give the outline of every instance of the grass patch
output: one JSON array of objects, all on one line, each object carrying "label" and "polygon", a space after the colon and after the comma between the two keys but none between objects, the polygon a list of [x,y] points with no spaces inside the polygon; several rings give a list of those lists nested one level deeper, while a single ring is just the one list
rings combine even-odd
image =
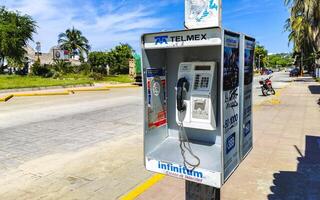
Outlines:
[{"label": "grass patch", "polygon": [[[67,74],[62,77],[63,78],[58,79],[48,78],[44,78],[36,76],[29,76],[7,75],[0,75],[0,90],[6,89],[23,88],[45,87],[56,86],[80,85],[83,84],[93,84],[93,79],[88,77],[88,76],[81,74]],[[96,82],[117,83],[130,83],[134,82],[134,80],[131,76],[127,75],[118,75],[116,76],[108,76],[103,78],[103,80]]]},{"label": "grass patch", "polygon": [[[89,84],[93,84],[94,80],[85,75],[81,74],[67,74],[62,77],[63,78],[57,79],[49,78],[45,78],[34,76],[29,76],[7,75],[0,75],[0,89],[5,89],[26,88],[42,87],[59,86],[67,86],[74,85]],[[118,75],[116,76],[108,76],[103,78],[103,80],[96,82],[117,83],[130,83],[134,82],[134,80],[131,76],[127,75]]]},{"label": "grass patch", "polygon": [[320,78],[316,78],[316,81],[319,82],[320,82]]},{"label": "grass patch", "polygon": [[101,82],[119,83],[130,83],[134,82],[134,78],[130,77],[132,76],[126,75],[117,75],[115,76],[108,76],[104,78]]},{"label": "grass patch", "polygon": [[85,77],[73,78],[75,77],[69,77],[61,79],[45,78],[33,76],[28,76],[8,75],[0,75],[0,89],[4,89],[25,88],[43,87],[56,86],[63,86],[74,85],[87,84],[91,84],[94,82],[90,79]]}]

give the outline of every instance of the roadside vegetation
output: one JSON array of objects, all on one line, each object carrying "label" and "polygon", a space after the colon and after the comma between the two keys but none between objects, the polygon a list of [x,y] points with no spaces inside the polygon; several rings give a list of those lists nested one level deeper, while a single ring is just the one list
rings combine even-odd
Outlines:
[{"label": "roadside vegetation", "polygon": [[310,71],[314,71],[316,64],[315,60],[320,59],[320,2],[319,0],[283,0],[288,7],[291,13],[290,17],[287,20],[285,26],[285,30],[289,32],[289,42],[293,42],[293,55],[296,59],[296,65],[301,68],[305,68]]},{"label": "roadside vegetation", "polygon": [[289,53],[269,54],[268,50],[262,45],[258,44],[256,45],[255,54],[255,63],[258,68],[260,67],[261,69],[263,68],[276,69],[281,70],[288,67],[292,67],[294,64],[294,60],[293,55]]},{"label": "roadside vegetation", "polygon": [[56,86],[61,85],[61,86],[93,83],[94,82],[123,83],[134,82],[134,78],[129,76],[129,61],[134,58],[135,52],[129,44],[120,44],[107,51],[91,51],[91,46],[88,39],[83,35],[81,31],[73,27],[61,33],[57,36],[58,48],[67,54],[58,59],[54,59],[50,64],[44,64],[41,60],[40,52],[36,52],[37,57],[34,61],[26,57],[27,53],[26,48],[28,41],[33,41],[32,35],[36,32],[37,27],[36,23],[31,16],[23,15],[17,11],[9,11],[4,7],[0,7],[0,28],[1,32],[0,37],[0,89],[21,88],[33,87]]},{"label": "roadside vegetation", "polygon": [[4,89],[23,88],[44,87],[53,86],[66,86],[71,85],[88,84],[92,84],[93,82],[94,81],[87,78],[69,78],[61,79],[45,78],[33,76],[29,76],[9,75],[0,75],[0,89]]}]

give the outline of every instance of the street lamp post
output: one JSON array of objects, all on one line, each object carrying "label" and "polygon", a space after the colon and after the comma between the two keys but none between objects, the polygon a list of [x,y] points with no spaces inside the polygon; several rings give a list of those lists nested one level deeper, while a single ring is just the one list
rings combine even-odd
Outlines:
[{"label": "street lamp post", "polygon": [[261,55],[262,57],[261,53],[258,57],[259,62],[258,65],[259,63],[258,67],[259,65],[259,70],[261,70]]},{"label": "street lamp post", "polygon": [[41,43],[40,42],[36,42],[36,55],[38,56],[38,60],[40,60],[40,57],[39,57],[41,53]]}]

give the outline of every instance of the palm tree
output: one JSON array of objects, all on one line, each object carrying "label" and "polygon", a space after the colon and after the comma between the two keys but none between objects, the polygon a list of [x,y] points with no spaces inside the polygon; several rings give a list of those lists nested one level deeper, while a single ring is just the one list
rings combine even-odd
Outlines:
[{"label": "palm tree", "polygon": [[68,29],[64,32],[66,33],[60,33],[58,37],[58,43],[61,48],[65,50],[69,50],[70,51],[72,56],[76,55],[80,55],[80,57],[83,57],[84,55],[88,55],[89,51],[91,48],[89,44],[89,42],[86,37],[83,36],[81,31],[76,29],[73,27],[72,29]]},{"label": "palm tree", "polygon": [[320,24],[320,4],[319,0],[284,0],[286,5],[290,7],[291,14],[290,18],[286,20],[285,30],[290,32],[289,37],[289,42],[293,42],[294,46],[294,53],[300,56],[301,61],[305,60],[309,61],[310,59],[314,61],[315,56],[320,50],[320,32],[319,28]]}]

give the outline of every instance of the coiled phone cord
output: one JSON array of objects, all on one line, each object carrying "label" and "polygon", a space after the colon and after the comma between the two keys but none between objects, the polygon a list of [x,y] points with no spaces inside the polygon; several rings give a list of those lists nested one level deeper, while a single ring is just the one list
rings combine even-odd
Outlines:
[{"label": "coiled phone cord", "polygon": [[[194,154],[191,147],[189,140],[182,122],[181,122],[178,124],[179,128],[179,134],[180,146],[181,154],[183,158],[184,166],[187,170],[191,170],[192,171],[200,165],[200,161],[199,157]],[[192,164],[192,163],[188,161],[185,155],[186,151],[190,153],[191,156],[197,160],[196,164]]]}]

